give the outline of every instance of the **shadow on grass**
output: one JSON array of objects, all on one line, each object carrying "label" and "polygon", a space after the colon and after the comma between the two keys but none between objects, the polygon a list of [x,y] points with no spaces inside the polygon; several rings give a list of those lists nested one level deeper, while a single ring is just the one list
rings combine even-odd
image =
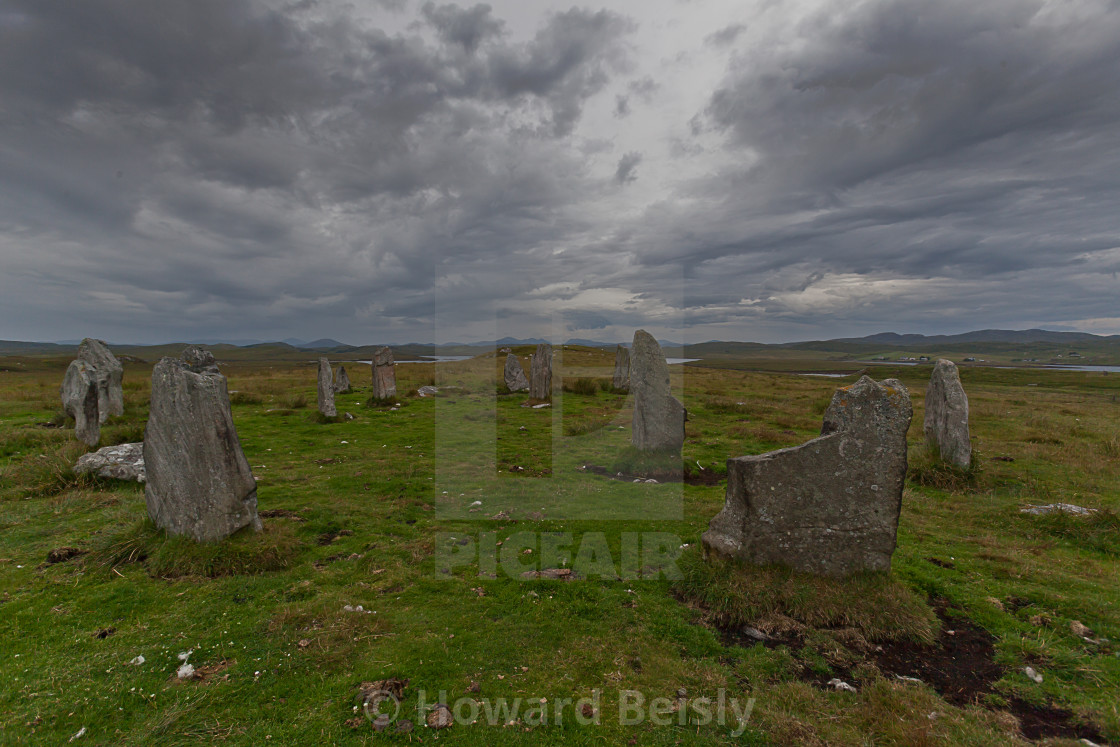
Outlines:
[{"label": "shadow on grass", "polygon": [[252,575],[286,569],[293,562],[300,544],[289,526],[279,523],[266,523],[262,532],[243,529],[224,541],[200,543],[184,536],[172,536],[157,527],[147,518],[106,538],[83,559],[87,567],[107,571],[121,565],[143,563],[152,577],[174,578],[189,576],[215,577],[237,575]]},{"label": "shadow on grass", "polygon": [[699,548],[693,546],[677,560],[684,577],[674,587],[680,597],[704,610],[716,626],[725,629],[751,626],[763,630],[792,625],[813,628],[854,628],[869,641],[909,640],[924,643],[933,643],[940,627],[936,616],[920,595],[886,574],[862,574],[843,579],[822,578],[777,567],[759,567],[717,557],[705,561]]}]

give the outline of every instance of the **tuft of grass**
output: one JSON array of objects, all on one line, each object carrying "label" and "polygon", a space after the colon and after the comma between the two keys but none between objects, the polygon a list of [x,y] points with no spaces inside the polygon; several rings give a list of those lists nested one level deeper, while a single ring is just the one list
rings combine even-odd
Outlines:
[{"label": "tuft of grass", "polygon": [[734,628],[750,625],[763,629],[798,624],[814,628],[854,628],[870,641],[907,640],[930,643],[935,640],[939,626],[935,613],[915,592],[887,574],[862,574],[843,579],[832,579],[803,574],[785,568],[755,566],[719,557],[704,558],[699,548],[693,547],[683,553],[677,561],[684,577],[674,587],[682,597],[704,609],[719,627]]},{"label": "tuft of grass", "polygon": [[261,533],[245,529],[221,542],[200,543],[186,537],[169,535],[157,527],[147,518],[102,540],[84,559],[88,567],[106,570],[122,565],[143,562],[152,577],[171,578],[198,576],[212,578],[237,575],[254,575],[289,568],[297,552],[300,543],[287,525],[268,522]]},{"label": "tuft of grass", "polygon": [[284,401],[284,406],[289,409],[299,409],[306,408],[309,404],[307,396],[301,393],[297,393],[287,397]]},{"label": "tuft of grass", "polygon": [[1022,521],[1030,527],[1029,531],[1037,536],[1044,537],[1058,537],[1081,549],[1090,549],[1115,557],[1120,556],[1120,515],[1106,509],[1098,509],[1097,513],[1086,516],[1080,516],[1059,512],[1038,516],[1021,514]]},{"label": "tuft of grass", "polygon": [[263,403],[263,397],[257,393],[245,391],[237,391],[230,394],[230,401],[231,405],[258,405]]},{"label": "tuft of grass", "polygon": [[561,389],[565,392],[585,396],[594,396],[599,390],[599,386],[594,378],[565,378]]}]

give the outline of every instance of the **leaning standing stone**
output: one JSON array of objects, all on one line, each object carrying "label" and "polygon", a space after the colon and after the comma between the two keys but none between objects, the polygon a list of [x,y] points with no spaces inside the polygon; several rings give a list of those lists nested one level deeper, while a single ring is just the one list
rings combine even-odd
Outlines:
[{"label": "leaning standing stone", "polygon": [[149,516],[155,524],[173,534],[190,536],[197,541],[220,540],[248,525],[259,531],[262,527],[257,511],[256,483],[242,449],[232,420],[226,380],[208,351],[192,345],[184,351],[180,359],[164,357],[153,369],[150,412],[143,444],[143,454],[147,480],[145,494]]},{"label": "leaning standing stone", "polygon": [[814,574],[840,577],[863,571],[890,571],[907,468],[906,434],[913,414],[908,391],[902,383],[892,379],[876,383],[865,375],[853,385],[836,391],[824,418],[821,436],[796,447],[728,460],[728,482],[724,509],[715,517],[701,539],[706,553],[738,558],[757,565],[779,565]]},{"label": "leaning standing stone", "polygon": [[91,447],[96,446],[100,438],[99,395],[95,369],[84,360],[74,360],[69,365],[61,387],[61,399],[64,411],[75,420],[75,437]]},{"label": "leaning standing stone", "polygon": [[343,394],[351,392],[351,384],[344,366],[340,365],[337,370],[334,380],[333,389],[336,394]]},{"label": "leaning standing stone", "polygon": [[78,359],[86,362],[95,369],[95,377],[98,387],[100,423],[104,423],[108,417],[123,415],[124,410],[122,381],[123,377],[123,366],[111,352],[104,341],[86,337],[79,346]]},{"label": "leaning standing stone", "polygon": [[375,352],[372,363],[373,395],[374,400],[388,400],[397,396],[393,353],[388,346],[379,349]]},{"label": "leaning standing stone", "polygon": [[642,451],[680,452],[683,445],[686,414],[685,408],[671,393],[669,367],[660,346],[653,336],[643,330],[637,330],[634,336],[630,354],[630,386],[634,396],[634,407],[632,421],[632,444]]},{"label": "leaning standing stone", "polygon": [[317,402],[319,411],[323,416],[332,418],[338,416],[334,400],[334,387],[332,370],[328,359],[322,356],[319,360]]},{"label": "leaning standing stone", "polygon": [[612,383],[612,387],[616,390],[628,391],[630,386],[630,353],[628,349],[621,344],[616,347],[616,357]]},{"label": "leaning standing stone", "polygon": [[935,365],[927,389],[925,403],[925,414],[923,428],[927,444],[938,450],[941,458],[945,461],[965,469],[971,465],[971,448],[968,419],[969,415],[968,399],[960,380],[957,366],[949,360],[939,359]]},{"label": "leaning standing stone", "polygon": [[550,400],[552,395],[552,364],[553,352],[550,344],[538,344],[536,351],[531,358],[530,384],[529,388],[530,399],[543,401]]},{"label": "leaning standing stone", "polygon": [[504,382],[507,388],[511,392],[518,392],[530,390],[530,383],[518,358],[514,353],[508,353],[506,359],[504,371]]}]

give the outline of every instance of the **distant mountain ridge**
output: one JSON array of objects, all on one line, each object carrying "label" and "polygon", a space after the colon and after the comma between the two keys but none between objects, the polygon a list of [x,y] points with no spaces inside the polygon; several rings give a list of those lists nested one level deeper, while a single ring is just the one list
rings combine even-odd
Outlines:
[{"label": "distant mountain ridge", "polygon": [[[895,348],[947,348],[978,345],[1046,345],[1075,347],[1079,345],[1120,345],[1120,335],[1097,335],[1090,333],[1035,329],[1021,330],[986,329],[951,335],[930,335],[884,332],[861,337],[768,344],[764,343],[715,340],[687,345],[671,341],[659,341],[663,348],[677,350],[691,357],[773,349],[831,351],[864,354],[874,349]],[[289,337],[286,341],[260,342],[246,340],[200,343],[229,352],[240,350],[266,352],[278,356],[303,353],[343,355],[353,358],[368,357],[381,345],[349,345],[328,337],[308,342]],[[429,343],[390,344],[398,358],[443,354],[477,354],[480,350],[514,346],[536,345],[549,342],[540,338],[521,338],[505,337],[497,340],[466,343],[449,342],[436,345]],[[77,343],[10,341],[0,340],[0,355],[66,355],[76,352]],[[153,345],[109,344],[114,350],[145,358],[157,358],[161,355],[176,355],[187,343],[178,342]],[[609,348],[619,343],[573,338],[562,344]]]}]

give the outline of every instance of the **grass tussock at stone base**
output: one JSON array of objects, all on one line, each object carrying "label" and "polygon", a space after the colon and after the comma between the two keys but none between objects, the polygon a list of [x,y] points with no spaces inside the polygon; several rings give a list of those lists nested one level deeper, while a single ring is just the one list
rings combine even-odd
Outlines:
[{"label": "grass tussock at stone base", "polygon": [[646,478],[655,479],[661,482],[672,481],[680,481],[683,476],[683,464],[681,454],[676,452],[651,452],[638,449],[631,445],[622,449],[610,467],[612,472]]},{"label": "grass tussock at stone base", "polygon": [[87,567],[106,570],[133,563],[143,563],[152,577],[171,578],[195,576],[212,578],[237,575],[251,575],[287,569],[296,555],[300,544],[289,526],[276,522],[266,522],[262,533],[244,529],[222,542],[200,543],[185,537],[169,535],[157,527],[148,518],[103,540],[84,558]]},{"label": "grass tussock at stone base", "polygon": [[913,484],[953,493],[977,492],[990,488],[987,476],[982,467],[980,455],[974,451],[972,457],[972,466],[966,470],[941,460],[934,449],[924,445],[910,450],[907,479]]},{"label": "grass tussock at stone base", "polygon": [[919,595],[892,577],[882,574],[863,574],[844,579],[829,579],[805,575],[783,568],[754,566],[718,557],[705,560],[699,548],[694,547],[684,552],[678,561],[683,577],[674,587],[681,597],[706,611],[715,625],[725,629],[746,626],[767,626],[767,622],[788,619],[811,628],[854,628],[870,641],[909,640],[932,644],[940,627],[936,615]]}]

